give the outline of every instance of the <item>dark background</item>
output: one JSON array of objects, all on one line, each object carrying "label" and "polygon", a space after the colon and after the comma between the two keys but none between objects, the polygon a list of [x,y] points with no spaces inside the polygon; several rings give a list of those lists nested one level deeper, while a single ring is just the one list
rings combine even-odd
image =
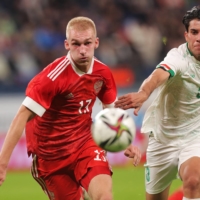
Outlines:
[{"label": "dark background", "polygon": [[96,23],[100,45],[95,54],[95,56],[111,68],[119,90],[126,88],[133,88],[138,86],[144,78],[146,78],[171,48],[176,47],[185,41],[183,35],[185,30],[181,21],[184,14],[187,10],[196,5],[198,1],[192,0],[99,0],[31,0],[0,0],[0,95],[7,93],[25,92],[24,91],[30,79],[56,58],[67,54],[63,44],[65,37],[65,31],[67,22],[72,18],[78,16],[86,16],[91,18]]}]

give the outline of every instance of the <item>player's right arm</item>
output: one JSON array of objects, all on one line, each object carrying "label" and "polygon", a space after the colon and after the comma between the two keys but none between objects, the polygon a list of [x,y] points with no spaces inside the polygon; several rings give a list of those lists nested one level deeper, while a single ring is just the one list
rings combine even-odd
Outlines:
[{"label": "player's right arm", "polygon": [[6,176],[6,172],[9,161],[14,148],[21,137],[24,129],[27,122],[32,119],[35,115],[35,114],[23,105],[22,104],[11,124],[7,134],[0,153],[0,184],[1,186],[4,181]]},{"label": "player's right arm", "polygon": [[124,109],[134,108],[135,109],[134,112],[135,115],[138,115],[138,112],[143,104],[149,97],[152,92],[158,87],[168,80],[170,76],[169,72],[166,71],[162,69],[158,68],[159,69],[155,69],[150,76],[146,79],[144,81],[140,87],[137,93],[129,93],[118,98],[118,101],[115,102],[115,107],[118,107]]}]

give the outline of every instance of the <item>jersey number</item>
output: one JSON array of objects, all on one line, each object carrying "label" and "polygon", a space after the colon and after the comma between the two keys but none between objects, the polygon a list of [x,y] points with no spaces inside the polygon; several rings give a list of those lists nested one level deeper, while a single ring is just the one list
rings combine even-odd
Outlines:
[{"label": "jersey number", "polygon": [[98,150],[93,151],[96,153],[96,157],[93,159],[97,161],[101,161],[106,162],[107,160],[105,156],[105,151],[103,150],[98,151],[100,150]]},{"label": "jersey number", "polygon": [[92,99],[88,99],[90,100],[81,101],[78,103],[82,106],[79,107],[79,113],[81,114],[85,113],[90,112],[89,107],[89,106],[92,101]]}]

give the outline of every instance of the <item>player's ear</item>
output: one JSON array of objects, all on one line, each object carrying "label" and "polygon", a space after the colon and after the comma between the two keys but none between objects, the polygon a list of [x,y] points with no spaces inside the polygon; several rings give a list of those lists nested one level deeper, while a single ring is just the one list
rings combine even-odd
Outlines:
[{"label": "player's ear", "polygon": [[100,38],[96,37],[95,42],[95,49],[97,49],[99,45],[99,39]]},{"label": "player's ear", "polygon": [[67,39],[64,40],[64,45],[66,50],[70,50],[69,44]]}]

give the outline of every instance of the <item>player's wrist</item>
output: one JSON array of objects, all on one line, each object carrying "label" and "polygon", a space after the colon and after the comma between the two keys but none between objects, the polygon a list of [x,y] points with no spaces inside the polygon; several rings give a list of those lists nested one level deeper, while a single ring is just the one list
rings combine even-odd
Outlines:
[{"label": "player's wrist", "polygon": [[1,152],[0,157],[0,168],[3,169],[7,169],[8,164],[9,160],[10,159],[8,159],[4,156],[3,155]]},{"label": "player's wrist", "polygon": [[7,169],[8,163],[4,162],[1,161],[1,157],[0,160],[0,169]]},{"label": "player's wrist", "polygon": [[144,90],[139,90],[138,93],[142,96],[143,100],[143,102],[147,100],[150,94],[148,92]]}]

